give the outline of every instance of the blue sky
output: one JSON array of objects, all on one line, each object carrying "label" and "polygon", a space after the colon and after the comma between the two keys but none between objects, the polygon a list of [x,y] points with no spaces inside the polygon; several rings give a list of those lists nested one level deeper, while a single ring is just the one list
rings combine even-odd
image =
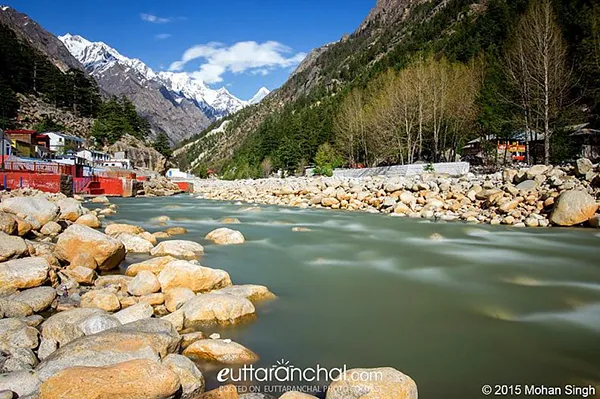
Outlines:
[{"label": "blue sky", "polygon": [[104,41],[126,56],[140,59],[156,70],[175,70],[188,72],[210,83],[211,88],[225,86],[235,95],[247,100],[262,86],[272,89],[279,87],[287,78],[301,57],[315,47],[337,40],[345,33],[351,33],[360,23],[375,4],[375,0],[184,0],[173,1],[153,0],[4,0],[5,3],[28,15],[54,34],[61,35],[65,33],[78,34],[92,41]]}]

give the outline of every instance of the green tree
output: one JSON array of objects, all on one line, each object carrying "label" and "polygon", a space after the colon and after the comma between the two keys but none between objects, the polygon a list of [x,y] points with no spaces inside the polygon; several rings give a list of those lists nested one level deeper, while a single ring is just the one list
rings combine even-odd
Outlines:
[{"label": "green tree", "polygon": [[172,149],[171,149],[168,137],[164,132],[160,132],[157,136],[153,144],[153,148],[166,157],[171,157],[172,153]]}]

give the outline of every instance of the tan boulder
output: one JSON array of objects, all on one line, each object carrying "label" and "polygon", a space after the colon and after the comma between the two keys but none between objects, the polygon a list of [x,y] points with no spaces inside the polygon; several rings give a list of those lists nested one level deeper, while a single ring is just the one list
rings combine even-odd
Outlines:
[{"label": "tan boulder", "polygon": [[59,219],[66,220],[74,222],[78,220],[87,211],[83,207],[80,202],[73,198],[65,198],[56,202],[59,208]]},{"label": "tan boulder", "polygon": [[167,290],[165,296],[165,306],[169,312],[174,312],[187,301],[195,297],[195,293],[191,289],[184,287],[177,287]]},{"label": "tan boulder", "polygon": [[249,284],[247,285],[233,285],[220,289],[212,291],[212,293],[226,294],[240,297],[245,298],[253,302],[256,302],[264,300],[275,299],[276,295],[271,292],[266,286]]},{"label": "tan boulder", "polygon": [[190,260],[198,259],[204,252],[204,248],[199,244],[191,241],[181,240],[170,240],[161,242],[150,251],[152,256],[172,256],[176,258]]},{"label": "tan boulder", "polygon": [[221,386],[215,389],[208,391],[197,397],[197,399],[239,399],[240,397],[238,394],[237,389],[235,385],[228,384],[228,385]]},{"label": "tan boulder", "polygon": [[165,266],[158,276],[158,278],[164,293],[173,288],[188,288],[195,292],[202,292],[225,287],[231,285],[231,280],[229,274],[222,270],[205,267],[185,261],[174,261]]},{"label": "tan boulder", "polygon": [[98,315],[107,313],[97,308],[74,308],[61,312],[55,313],[42,323],[41,330],[42,335],[45,339],[49,339],[55,341],[61,346],[66,345],[67,343],[85,335],[82,328],[86,321],[92,317]]},{"label": "tan boulder", "polygon": [[166,229],[165,230],[166,233],[170,235],[168,236],[182,235],[187,233],[189,231],[188,230],[182,227],[173,226],[175,227],[170,227]]},{"label": "tan boulder", "polygon": [[141,302],[133,305],[114,313],[114,317],[122,324],[125,324],[140,320],[145,319],[152,317],[153,313],[153,309],[151,305],[145,302]]},{"label": "tan boulder", "polygon": [[163,399],[172,398],[181,387],[178,375],[168,367],[147,359],[138,359],[101,367],[74,367],[63,370],[42,383],[40,390],[39,399],[112,399],[116,398],[123,399]]},{"label": "tan boulder", "polygon": [[54,300],[56,296],[56,292],[54,288],[50,287],[38,287],[25,290],[11,296],[10,299],[19,302],[24,303],[31,307],[34,312],[39,312],[47,309],[51,305]]},{"label": "tan boulder", "polygon": [[296,391],[289,391],[280,396],[280,399],[319,399],[316,397],[311,395]]},{"label": "tan boulder", "polygon": [[11,288],[22,289],[36,287],[41,285],[46,281],[50,267],[47,260],[42,257],[28,257],[30,258],[16,259],[0,263],[0,292],[4,289]]},{"label": "tan boulder", "polygon": [[116,311],[120,309],[120,302],[117,296],[110,291],[102,290],[92,290],[81,296],[81,300],[80,305],[83,308],[98,308],[110,312]]},{"label": "tan boulder", "polygon": [[80,284],[87,285],[92,285],[97,277],[97,273],[93,269],[86,267],[81,266],[77,266],[71,269],[64,269],[62,272],[68,277]]},{"label": "tan boulder", "polygon": [[200,339],[188,346],[182,353],[186,356],[209,362],[214,362],[222,364],[249,364],[254,363],[260,359],[254,352],[240,344],[230,340],[214,339]]},{"label": "tan boulder", "polygon": [[165,296],[162,292],[158,292],[158,293],[147,294],[140,297],[138,297],[138,302],[141,303],[146,303],[153,306],[159,305],[163,304],[165,300]]},{"label": "tan boulder", "polygon": [[127,233],[117,233],[119,234],[112,235],[119,240],[124,244],[126,249],[128,253],[149,253],[154,246],[151,242],[142,237],[138,235]]},{"label": "tan boulder", "polygon": [[551,223],[561,226],[571,226],[583,223],[587,221],[594,216],[598,208],[598,205],[593,197],[584,191],[574,190],[566,191],[559,195],[555,202],[553,210],[550,216]]},{"label": "tan boulder", "polygon": [[27,221],[32,224],[32,227],[36,230],[40,229],[45,224],[56,219],[58,215],[58,207],[53,203],[42,197],[13,197],[11,198],[3,198],[1,205],[2,210],[9,213],[17,215],[28,215]]},{"label": "tan boulder", "polygon": [[203,375],[195,364],[191,360],[184,356],[176,354],[170,354],[163,359],[162,364],[170,368],[178,376],[182,390],[181,399],[195,399],[205,390],[205,381]]},{"label": "tan boulder", "polygon": [[0,231],[9,235],[15,234],[17,231],[17,222],[15,216],[5,212],[0,212]]},{"label": "tan boulder", "polygon": [[19,258],[25,256],[29,254],[28,246],[23,238],[16,236],[12,236],[7,234],[3,232],[0,232],[0,263],[9,259]]},{"label": "tan boulder", "polygon": [[207,294],[200,294],[186,302],[179,310],[184,313],[185,327],[191,327],[197,324],[215,323],[228,324],[234,324],[240,321],[244,318],[252,316],[255,312],[255,308],[250,300],[230,295],[209,293]]},{"label": "tan boulder", "polygon": [[97,216],[92,213],[91,213],[80,216],[75,223],[78,224],[84,225],[93,228],[99,228],[101,225],[101,223]]},{"label": "tan boulder", "polygon": [[109,199],[105,196],[101,195],[103,196],[97,196],[93,198],[92,198],[91,202],[94,203],[106,204],[110,203]]},{"label": "tan boulder", "polygon": [[57,223],[53,221],[51,221],[45,224],[44,224],[40,230],[40,233],[44,235],[52,236],[56,236],[62,231],[62,227]]},{"label": "tan boulder", "polygon": [[82,253],[90,255],[94,259],[100,270],[110,270],[118,266],[125,257],[126,253],[125,247],[123,243],[116,239],[84,225],[74,224],[70,226],[58,237],[55,254],[60,260],[70,262]]},{"label": "tan boulder", "polygon": [[208,233],[205,237],[205,239],[210,240],[219,245],[241,244],[245,242],[245,239],[241,232],[227,228],[219,228]]},{"label": "tan boulder", "polygon": [[232,217],[224,217],[219,220],[220,223],[227,224],[239,224],[241,223],[239,219]]},{"label": "tan boulder", "polygon": [[145,231],[137,235],[140,237],[148,241],[154,246],[156,246],[158,243],[157,237],[150,233]]},{"label": "tan boulder", "polygon": [[141,271],[129,282],[128,287],[128,292],[132,295],[137,296],[141,296],[157,292],[161,289],[161,285],[155,274],[149,271]]},{"label": "tan boulder", "polygon": [[157,275],[161,272],[168,263],[172,262],[178,259],[171,256],[162,256],[160,257],[152,258],[141,262],[132,264],[128,266],[125,272],[126,275],[134,277],[140,272],[144,270],[149,271]]},{"label": "tan boulder", "polygon": [[135,235],[145,232],[143,228],[138,226],[127,224],[114,223],[106,226],[105,230],[105,234],[110,235],[116,235],[120,233],[127,233]]},{"label": "tan boulder", "polygon": [[327,391],[326,399],[343,399],[352,398],[375,399],[418,399],[417,385],[410,377],[393,368],[385,367],[386,368],[364,369],[351,369],[347,371],[335,381],[331,383]]}]

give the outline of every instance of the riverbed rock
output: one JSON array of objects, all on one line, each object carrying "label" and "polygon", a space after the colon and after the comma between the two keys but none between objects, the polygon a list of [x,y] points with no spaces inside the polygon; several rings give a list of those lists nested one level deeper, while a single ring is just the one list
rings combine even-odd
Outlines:
[{"label": "riverbed rock", "polygon": [[255,309],[253,305],[249,300],[231,295],[207,293],[208,294],[198,294],[196,297],[189,300],[180,308],[184,315],[185,320],[184,322],[186,327],[191,327],[196,324],[211,323],[234,324],[255,313]]},{"label": "riverbed rock", "polygon": [[65,198],[56,202],[59,208],[59,219],[66,220],[74,222],[78,220],[80,217],[86,213],[86,211],[83,207],[80,202],[73,198]]},{"label": "riverbed rock", "polygon": [[32,315],[34,311],[29,305],[21,302],[15,301],[9,298],[0,298],[0,317],[13,318],[23,318]]},{"label": "riverbed rock", "polygon": [[16,259],[0,263],[0,291],[11,288],[22,289],[37,287],[41,285],[46,281],[50,268],[47,260],[42,257],[30,257],[28,258]]},{"label": "riverbed rock", "polygon": [[170,322],[164,320],[151,318],[137,321],[109,329],[96,334],[81,337],[61,347],[40,363],[36,368],[42,380],[46,380],[51,376],[64,369],[76,366],[87,366],[98,367],[111,365],[134,359],[148,359],[158,362],[163,357],[177,349],[180,338]]},{"label": "riverbed rock", "polygon": [[110,399],[114,398],[127,399],[165,399],[172,398],[180,388],[179,378],[169,367],[147,359],[136,359],[100,367],[73,367],[60,371],[41,384],[39,399],[75,398],[80,399]]},{"label": "riverbed rock", "polygon": [[385,399],[418,399],[417,385],[410,377],[393,368],[385,367],[386,368],[364,369],[353,369],[347,370],[343,377],[338,380],[331,383],[327,391],[326,399],[370,398]]},{"label": "riverbed rock", "polygon": [[195,297],[195,293],[191,289],[184,287],[176,287],[170,289],[165,292],[165,306],[169,312],[174,312],[186,302],[191,299]]},{"label": "riverbed rock", "polygon": [[114,317],[118,319],[121,324],[125,324],[140,320],[145,319],[152,317],[154,311],[151,305],[145,302],[141,302],[128,307],[115,313],[114,312]]},{"label": "riverbed rock", "polygon": [[226,217],[219,219],[219,222],[223,224],[239,224],[241,223],[240,220],[234,217]]},{"label": "riverbed rock", "polygon": [[191,260],[198,259],[204,252],[203,246],[195,242],[183,240],[170,240],[161,242],[155,247],[150,252],[152,256],[172,256],[180,259]]},{"label": "riverbed rock", "polygon": [[40,229],[45,224],[56,219],[58,216],[58,209],[57,205],[49,201],[45,198],[39,197],[14,197],[10,198],[3,198],[1,205],[1,209],[6,212],[17,215],[28,215],[27,221],[32,224],[32,227],[36,230]]},{"label": "riverbed rock", "polygon": [[49,223],[44,224],[40,230],[41,234],[54,237],[58,235],[62,230],[62,229],[61,225],[53,221],[47,222]]},{"label": "riverbed rock", "polygon": [[37,347],[39,342],[38,337],[38,330],[28,325],[20,319],[16,318],[5,318],[0,320],[0,344],[12,346],[20,348],[27,348],[32,349]]},{"label": "riverbed rock", "polygon": [[584,191],[576,190],[570,190],[559,195],[555,202],[553,211],[550,216],[550,220],[553,224],[561,226],[571,226],[586,222],[595,214],[598,207],[598,205],[593,197]]},{"label": "riverbed rock", "polygon": [[64,261],[71,262],[75,259],[82,253],[90,255],[95,261],[100,270],[110,270],[118,266],[125,257],[126,253],[125,247],[123,243],[116,239],[84,225],[77,224],[73,224],[66,229],[58,238],[55,253],[58,258]]},{"label": "riverbed rock", "polygon": [[217,290],[212,291],[212,293],[223,294],[231,295],[248,299],[252,302],[256,302],[264,300],[268,300],[276,298],[276,295],[271,292],[266,286],[258,285],[248,284],[246,285],[233,285]]},{"label": "riverbed rock", "polygon": [[12,300],[24,303],[31,307],[34,312],[39,312],[47,309],[51,305],[54,300],[56,296],[56,292],[54,288],[50,287],[38,287],[25,290],[19,293],[12,296],[11,297]]},{"label": "riverbed rock", "polygon": [[594,168],[593,164],[589,159],[585,158],[581,158],[576,161],[575,166],[575,171],[578,176],[584,176]]},{"label": "riverbed rock", "polygon": [[0,392],[12,391],[18,395],[18,397],[25,397],[34,393],[37,391],[41,383],[37,373],[28,370],[26,371],[18,371],[6,374],[0,375]]},{"label": "riverbed rock", "polygon": [[140,236],[128,233],[119,233],[114,235],[114,237],[121,241],[125,246],[127,253],[148,253],[155,247],[152,243]]},{"label": "riverbed rock", "polygon": [[109,291],[105,290],[92,290],[81,296],[81,301],[80,306],[83,308],[98,308],[110,312],[116,311],[120,309],[120,303],[118,297],[113,293]]},{"label": "riverbed rock", "polygon": [[151,233],[145,231],[137,235],[140,237],[146,240],[152,244],[152,246],[156,246],[158,243],[158,241],[156,237]]},{"label": "riverbed rock", "polygon": [[92,285],[97,277],[97,273],[93,269],[86,267],[81,266],[77,266],[71,269],[66,269],[62,271],[65,275],[73,280],[79,284],[86,285]]},{"label": "riverbed rock", "polygon": [[110,203],[109,199],[105,196],[101,195],[102,196],[97,196],[93,198],[92,198],[91,202],[94,203],[106,204]]},{"label": "riverbed rock", "polygon": [[74,223],[79,224],[93,228],[99,228],[101,225],[101,223],[97,216],[92,213],[91,213],[80,216]]},{"label": "riverbed rock", "polygon": [[249,349],[240,344],[230,340],[214,339],[202,339],[193,343],[182,352],[186,356],[210,362],[215,362],[223,364],[252,364],[259,360],[259,357]]},{"label": "riverbed rock", "polygon": [[101,332],[121,325],[121,322],[114,315],[104,312],[100,313],[97,313],[89,317],[80,323],[78,326],[80,328],[84,335],[91,335],[96,334]]},{"label": "riverbed rock", "polygon": [[187,233],[188,232],[187,229],[186,229],[182,227],[175,226],[171,227],[168,227],[165,231],[169,236],[182,235]]},{"label": "riverbed rock", "polygon": [[182,389],[181,399],[196,399],[198,395],[204,392],[205,386],[204,376],[195,364],[191,360],[184,356],[176,354],[170,354],[163,359],[162,364],[170,368],[178,376]]},{"label": "riverbed rock", "polygon": [[15,216],[11,214],[4,212],[0,212],[0,231],[9,235],[15,234],[17,231],[17,222]]},{"label": "riverbed rock", "polygon": [[205,239],[213,241],[216,244],[220,245],[241,244],[245,242],[245,239],[241,232],[232,229],[226,228],[219,228],[208,233],[205,237]]},{"label": "riverbed rock", "polygon": [[134,277],[140,272],[144,270],[149,271],[157,275],[162,271],[167,264],[177,260],[178,259],[171,256],[162,256],[153,258],[137,263],[132,264],[128,266],[125,272],[126,275]]},{"label": "riverbed rock", "polygon": [[231,280],[229,274],[222,270],[205,267],[189,262],[180,260],[168,263],[163,269],[157,277],[164,293],[173,288],[188,288],[195,292],[199,292],[208,291],[225,287],[231,285]]},{"label": "riverbed rock", "polygon": [[61,347],[76,339],[85,335],[81,325],[88,319],[96,315],[107,313],[98,308],[75,308],[61,312],[56,313],[43,322],[41,326],[41,333],[43,338],[55,340]]},{"label": "riverbed rock", "polygon": [[106,226],[105,230],[105,234],[113,236],[117,235],[121,233],[126,233],[136,235],[144,232],[145,230],[141,227],[135,225],[118,223],[113,223]]},{"label": "riverbed rock", "polygon": [[161,284],[157,278],[152,272],[148,271],[141,271],[129,282],[128,287],[128,292],[132,295],[137,296],[141,296],[158,292],[161,288]]},{"label": "riverbed rock", "polygon": [[28,255],[29,251],[25,241],[23,238],[16,236],[12,236],[7,234],[3,232],[0,232],[0,262],[3,262],[9,259],[19,258]]}]

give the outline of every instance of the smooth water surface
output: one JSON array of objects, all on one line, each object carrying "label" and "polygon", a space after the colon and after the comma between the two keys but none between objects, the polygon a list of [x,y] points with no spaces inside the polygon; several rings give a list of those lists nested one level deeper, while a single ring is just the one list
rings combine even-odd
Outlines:
[{"label": "smooth water surface", "polygon": [[[415,378],[421,398],[480,398],[482,384],[493,384],[600,385],[600,232],[589,229],[530,229],[433,222],[392,217],[387,215],[247,205],[202,200],[186,195],[168,198],[111,199],[121,208],[106,220],[137,224],[152,232],[166,228],[150,220],[164,214],[172,219],[166,226],[184,226],[190,233],[175,238],[202,242],[206,252],[200,263],[230,272],[234,284],[265,284],[280,298],[257,306],[258,319],[244,325],[220,329],[222,336],[242,343],[261,356],[258,366],[269,367],[282,358],[299,367],[314,367],[317,363],[326,367],[394,367]],[[249,242],[236,246],[216,246],[202,238],[212,229],[225,226],[217,221],[223,217],[238,217],[242,224],[226,226],[241,231]],[[292,232],[294,226],[309,227],[310,232]]]}]

